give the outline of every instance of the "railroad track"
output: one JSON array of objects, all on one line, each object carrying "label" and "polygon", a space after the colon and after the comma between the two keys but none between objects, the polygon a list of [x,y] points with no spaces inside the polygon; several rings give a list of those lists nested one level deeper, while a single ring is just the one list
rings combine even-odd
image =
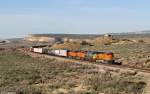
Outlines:
[{"label": "railroad track", "polygon": [[125,68],[131,70],[133,70],[146,73],[150,73],[150,69],[146,69],[134,67],[132,67],[125,65],[119,65],[121,66],[117,65],[108,65],[108,64],[106,65],[118,68]]},{"label": "railroad track", "polygon": [[106,64],[93,62],[87,61],[78,60],[74,59],[67,58],[56,56],[51,55],[41,54],[31,52],[23,51],[26,53],[31,56],[34,56],[32,55],[36,56],[35,55],[40,56],[48,58],[52,58],[66,61],[79,63],[80,64],[90,64],[91,66],[91,64],[99,67],[100,66],[106,67],[119,69],[123,69],[124,70],[125,69],[139,72],[146,73],[150,73],[150,69],[146,69],[134,67],[132,67],[125,65],[116,65]]}]

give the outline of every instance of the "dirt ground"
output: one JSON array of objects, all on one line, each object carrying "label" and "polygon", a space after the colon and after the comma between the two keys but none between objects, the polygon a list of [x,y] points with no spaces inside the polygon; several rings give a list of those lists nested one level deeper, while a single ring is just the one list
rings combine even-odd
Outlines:
[{"label": "dirt ground", "polygon": [[[150,94],[145,92],[149,90],[150,82],[147,74],[145,75],[135,71],[131,72],[127,70],[123,72],[119,70],[114,70],[106,68],[102,68],[90,65],[78,64],[72,62],[68,62],[51,58],[52,59],[32,57],[17,50],[19,48],[27,48],[33,45],[37,45],[37,43],[32,43],[24,41],[14,41],[7,44],[0,44],[0,91],[9,92],[16,92],[19,94],[32,94],[33,92],[36,94],[100,94],[98,93],[107,94]],[[116,36],[111,39],[110,43],[107,39],[107,43],[102,40],[98,40],[104,38],[96,38],[96,41],[92,40],[87,42],[73,43],[69,43],[57,44],[53,45],[57,48],[61,47],[63,50],[63,47],[70,49],[76,49],[86,50],[107,51],[112,51],[115,55],[115,61],[121,61],[125,65],[132,66],[140,68],[145,68],[150,69],[150,37],[127,37],[128,36],[122,37],[116,37]],[[71,44],[71,47],[68,46]]]}]

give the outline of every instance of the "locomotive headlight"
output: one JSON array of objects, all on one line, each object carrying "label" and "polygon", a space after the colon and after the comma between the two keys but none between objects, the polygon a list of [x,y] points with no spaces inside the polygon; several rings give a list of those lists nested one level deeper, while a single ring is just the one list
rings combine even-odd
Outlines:
[{"label": "locomotive headlight", "polygon": [[93,55],[93,59],[96,59],[97,55],[95,55],[97,54]]}]

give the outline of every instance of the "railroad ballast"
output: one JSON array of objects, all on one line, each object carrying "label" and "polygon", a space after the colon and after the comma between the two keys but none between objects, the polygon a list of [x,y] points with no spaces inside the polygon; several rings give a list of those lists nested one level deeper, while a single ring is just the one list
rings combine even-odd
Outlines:
[{"label": "railroad ballast", "polygon": [[[30,48],[30,51],[33,52],[37,53],[50,55],[63,57],[68,58],[82,60],[96,62],[105,63],[112,64],[116,64],[116,62],[114,62],[114,53],[110,52],[106,52],[94,51],[81,51],[83,50],[75,51],[70,50],[58,49],[49,49],[41,47],[34,47],[34,46]],[[122,63],[117,63],[120,64]]]}]

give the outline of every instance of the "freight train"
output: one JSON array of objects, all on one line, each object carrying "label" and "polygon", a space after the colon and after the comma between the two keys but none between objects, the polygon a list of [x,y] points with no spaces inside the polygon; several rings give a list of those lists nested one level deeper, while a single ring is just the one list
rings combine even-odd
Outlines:
[{"label": "freight train", "polygon": [[121,63],[116,63],[114,60],[114,54],[112,52],[108,52],[92,51],[84,51],[80,50],[76,51],[69,50],[59,49],[49,49],[41,47],[34,46],[30,48],[30,51],[36,53],[51,55],[56,56],[68,58],[82,60],[94,62],[104,63],[111,64],[116,64],[121,65]]}]

